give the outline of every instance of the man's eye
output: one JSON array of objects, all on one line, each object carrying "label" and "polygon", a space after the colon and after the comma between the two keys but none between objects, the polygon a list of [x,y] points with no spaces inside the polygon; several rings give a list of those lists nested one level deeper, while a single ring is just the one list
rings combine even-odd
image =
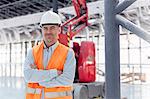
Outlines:
[{"label": "man's eye", "polygon": [[47,27],[42,28],[45,30],[47,30]]},{"label": "man's eye", "polygon": [[51,30],[55,29],[55,26],[53,26],[50,28]]}]

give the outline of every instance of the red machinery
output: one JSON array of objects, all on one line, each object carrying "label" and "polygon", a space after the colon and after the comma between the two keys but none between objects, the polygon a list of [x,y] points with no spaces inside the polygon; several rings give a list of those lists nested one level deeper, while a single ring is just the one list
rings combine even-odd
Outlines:
[{"label": "red machinery", "polygon": [[[76,16],[62,24],[61,29],[61,34],[59,36],[59,41],[63,44],[67,46],[68,46],[69,40],[72,39],[73,35],[74,36],[82,30],[87,26],[88,26],[88,10],[86,4],[86,0],[72,0],[76,13]],[[64,34],[64,28],[66,28],[67,26],[67,32],[66,30]],[[77,27],[79,28],[76,28]]]},{"label": "red machinery", "polygon": [[81,41],[80,54],[79,52],[78,65],[79,81],[82,82],[94,82],[96,77],[96,73],[95,60],[95,44],[93,42],[89,41],[83,41],[82,43]]},{"label": "red machinery", "polygon": [[[93,42],[87,41],[83,41],[85,42],[81,42],[81,46],[80,47],[78,43],[74,43],[73,50],[74,50],[77,62],[76,76],[75,79],[76,82],[94,82],[96,77],[96,73],[95,58],[95,46]],[[88,11],[86,3],[86,0],[72,0],[76,13],[76,16],[66,22],[62,24],[61,29],[62,30],[60,35],[59,36],[59,41],[63,44],[67,46],[69,46],[69,43],[70,39],[82,30],[85,29],[86,26],[88,26]],[[64,34],[64,28],[66,28],[67,26],[67,30]]]}]

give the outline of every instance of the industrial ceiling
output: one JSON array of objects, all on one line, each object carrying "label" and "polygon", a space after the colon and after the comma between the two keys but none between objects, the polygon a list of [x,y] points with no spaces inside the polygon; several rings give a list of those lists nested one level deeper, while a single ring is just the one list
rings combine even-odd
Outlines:
[{"label": "industrial ceiling", "polygon": [[[49,10],[53,7],[53,2],[57,0],[0,0],[0,19],[5,19],[12,18],[17,16],[21,16],[25,15],[30,14],[41,12],[43,12]],[[72,3],[71,1],[73,0],[58,0],[57,2],[59,10],[61,8],[63,8],[69,6],[73,5],[70,3]],[[98,1],[96,0],[87,0],[87,2]]]},{"label": "industrial ceiling", "polygon": [[[53,4],[56,0],[0,0],[0,43],[9,42],[14,42],[24,40],[28,40],[37,39],[40,35],[41,37],[40,29],[38,25],[40,20],[40,18],[45,11],[52,10],[52,9],[54,5]],[[144,28],[148,31],[150,31],[150,0],[138,0],[133,4],[125,11],[121,14],[125,17],[136,24],[138,23],[139,24],[140,22],[140,26]],[[104,30],[104,0],[86,0],[87,2],[88,7],[89,11],[89,23],[91,23],[91,27],[90,25],[89,28],[92,32],[89,33],[94,33],[93,30],[97,30],[95,34],[101,32],[103,36]],[[65,17],[75,15],[75,13],[74,9],[72,5],[72,0],[57,0],[58,8],[58,11],[61,16],[63,22],[67,21],[66,20]],[[37,35],[35,37],[35,34],[39,34]],[[122,1],[124,0],[120,0],[120,2]]]},{"label": "industrial ceiling", "polygon": [[[40,30],[38,24],[41,16],[45,11],[52,10],[54,5],[54,2],[56,2],[56,0],[0,0],[0,42],[4,42],[19,41],[23,39],[28,40],[32,38],[32,34],[40,34]],[[71,16],[75,14],[66,13],[68,12],[67,9],[62,9],[65,8],[72,6],[72,0],[57,0],[58,10],[59,8],[59,15],[60,13],[63,18],[62,20],[67,21],[64,19],[66,15],[67,16]],[[99,0],[85,0],[88,2],[86,3],[90,3],[98,1]],[[72,10],[71,11],[74,11],[74,9],[75,8],[71,7]],[[38,37],[34,35],[34,39],[36,37]],[[70,10],[70,8],[68,9]],[[63,16],[62,14],[63,12]]]}]

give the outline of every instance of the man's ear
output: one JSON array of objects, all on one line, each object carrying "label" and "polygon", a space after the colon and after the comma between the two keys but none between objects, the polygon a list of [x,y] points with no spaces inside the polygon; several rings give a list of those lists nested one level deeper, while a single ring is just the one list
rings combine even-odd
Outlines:
[{"label": "man's ear", "polygon": [[61,32],[61,27],[59,27],[59,33],[58,34],[62,33]]}]

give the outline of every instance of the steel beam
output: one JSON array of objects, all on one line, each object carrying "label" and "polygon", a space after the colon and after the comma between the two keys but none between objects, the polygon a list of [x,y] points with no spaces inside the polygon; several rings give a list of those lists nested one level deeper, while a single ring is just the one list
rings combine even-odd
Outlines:
[{"label": "steel beam", "polygon": [[125,18],[120,15],[117,15],[116,18],[117,23],[122,26],[129,30],[141,38],[149,43],[150,43],[150,33],[146,32],[145,30],[134,24]]},{"label": "steel beam", "polygon": [[120,13],[132,4],[137,0],[125,0],[123,1],[117,5],[115,9],[117,11],[115,11],[118,15]]},{"label": "steel beam", "polygon": [[105,0],[104,4],[105,22],[105,69],[106,77],[105,75],[106,87],[106,95],[105,93],[106,98],[104,99],[120,99],[120,52],[119,35],[120,37],[119,30],[119,26],[120,25],[116,24],[115,15],[116,17],[115,10],[116,5],[117,7],[118,1],[116,0]]}]

